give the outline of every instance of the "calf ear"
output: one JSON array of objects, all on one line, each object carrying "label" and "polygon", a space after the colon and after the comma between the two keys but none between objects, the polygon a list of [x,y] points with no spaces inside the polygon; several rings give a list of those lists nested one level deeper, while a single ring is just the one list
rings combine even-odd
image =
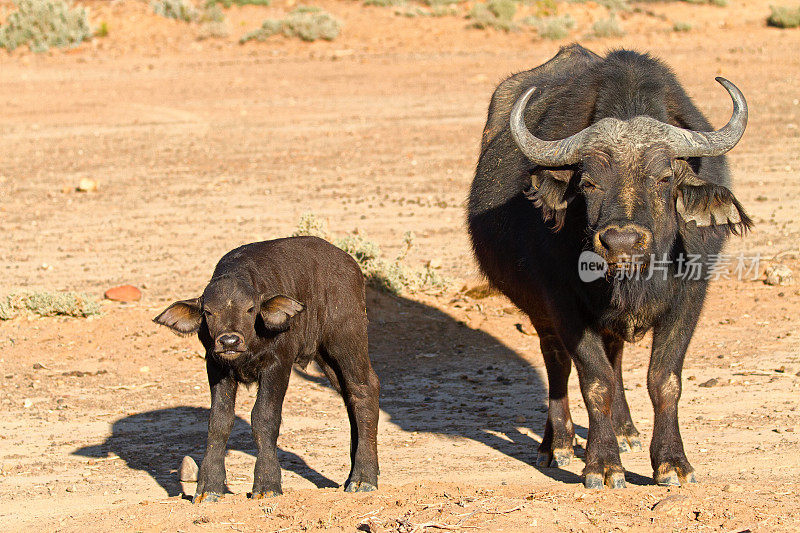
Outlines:
[{"label": "calf ear", "polygon": [[199,329],[202,320],[201,303],[201,298],[197,298],[175,302],[167,308],[152,320],[156,323],[170,328],[177,333],[184,335],[194,333]]},{"label": "calf ear", "polygon": [[687,225],[693,224],[698,228],[714,231],[742,234],[752,227],[752,222],[741,205],[730,190],[726,187],[701,180],[685,160],[674,160],[673,169],[677,185],[676,211]]},{"label": "calf ear", "polygon": [[531,173],[531,187],[524,195],[533,202],[536,207],[542,209],[542,216],[545,223],[553,219],[553,230],[557,232],[563,227],[567,205],[574,196],[568,192],[569,184],[574,172],[568,169],[561,169],[557,170],[544,168],[538,168]]},{"label": "calf ear", "polygon": [[290,319],[305,309],[303,304],[289,297],[282,295],[277,295],[264,300],[261,305],[261,309],[260,313],[268,330],[276,332],[284,331],[288,329]]}]

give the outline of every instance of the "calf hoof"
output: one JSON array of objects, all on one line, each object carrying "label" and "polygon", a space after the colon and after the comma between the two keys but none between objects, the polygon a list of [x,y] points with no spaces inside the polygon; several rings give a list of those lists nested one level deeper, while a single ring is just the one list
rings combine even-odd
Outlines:
[{"label": "calf hoof", "polygon": [[559,468],[570,464],[573,453],[572,449],[557,449],[550,452],[539,451],[538,454],[536,464],[538,467],[551,468]]},{"label": "calf hoof", "polygon": [[612,489],[621,489],[626,487],[624,471],[619,471],[615,469],[606,468],[604,473],[596,472],[591,472],[585,473],[584,486],[587,489],[596,490],[603,489],[605,485]]},{"label": "calf hoof", "polygon": [[352,493],[353,492],[369,492],[377,490],[377,486],[365,481],[352,481],[346,483],[344,490],[346,492]]},{"label": "calf hoof", "polygon": [[263,499],[276,497],[282,495],[282,490],[266,490],[264,491],[260,491],[251,493],[250,498],[253,499]]},{"label": "calf hoof", "polygon": [[197,493],[193,498],[192,503],[196,504],[212,502],[217,502],[224,496],[220,493],[208,492]]},{"label": "calf hoof", "polygon": [[657,484],[663,486],[681,486],[694,483],[697,483],[694,471],[690,467],[686,469],[680,467],[676,467],[666,464],[660,467],[654,474],[654,479]]}]

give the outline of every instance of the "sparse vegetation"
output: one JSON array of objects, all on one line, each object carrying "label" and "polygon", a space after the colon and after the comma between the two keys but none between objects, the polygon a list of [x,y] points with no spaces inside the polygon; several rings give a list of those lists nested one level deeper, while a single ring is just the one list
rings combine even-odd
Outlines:
[{"label": "sparse vegetation", "polygon": [[676,21],[673,25],[673,31],[678,32],[687,32],[691,30],[692,28],[692,24],[688,22],[682,21]]},{"label": "sparse vegetation", "polygon": [[183,0],[154,0],[150,3],[154,13],[160,16],[184,21],[185,22],[192,22],[198,19],[199,12],[194,5]]},{"label": "sparse vegetation", "polygon": [[800,26],[800,7],[794,8],[783,6],[770,6],[771,13],[767,20],[767,25],[779,28],[795,28]]},{"label": "sparse vegetation", "polygon": [[230,8],[234,5],[239,6],[247,5],[264,6],[268,6],[271,4],[271,0],[207,0],[206,7],[210,7],[216,5],[221,5],[226,8]]},{"label": "sparse vegetation", "polygon": [[721,7],[726,7],[728,4],[728,0],[681,0],[687,3],[698,4],[706,4],[713,5]]},{"label": "sparse vegetation", "polygon": [[22,313],[27,312],[45,317],[54,316],[86,317],[100,314],[99,303],[86,294],[73,292],[34,292],[30,293],[13,293],[0,300],[0,320],[9,320]]},{"label": "sparse vegetation", "polygon": [[305,41],[314,41],[319,39],[334,40],[341,32],[341,23],[330,14],[316,7],[299,6],[283,19],[268,19],[263,22],[262,27],[246,34],[240,40],[240,44],[253,40],[264,41],[271,36],[281,33],[289,37],[297,37]]},{"label": "sparse vegetation", "polygon": [[[591,0],[596,2],[596,3],[605,7],[611,12],[620,11],[627,11],[631,9],[630,2],[629,0]],[[571,3],[585,3],[589,0],[571,0]]]},{"label": "sparse vegetation", "polygon": [[0,47],[12,51],[20,46],[27,45],[32,52],[44,52],[53,47],[60,48],[71,48],[92,37],[92,33],[85,9],[76,7],[72,8],[66,2],[59,0],[17,0],[17,10],[9,14],[4,25],[0,25]]},{"label": "sparse vegetation", "polygon": [[374,6],[383,7],[396,6],[404,4],[406,0],[363,0],[363,5],[368,6]]},{"label": "sparse vegetation", "polygon": [[609,18],[596,21],[592,26],[590,34],[586,37],[602,38],[617,37],[623,36],[626,32],[616,17],[612,14]]},{"label": "sparse vegetation", "polygon": [[402,263],[413,245],[413,233],[407,232],[403,238],[404,247],[400,254],[393,260],[386,259],[377,244],[357,234],[352,234],[339,238],[332,238],[323,222],[310,212],[302,215],[293,236],[311,235],[326,239],[352,256],[360,266],[368,284],[376,289],[394,294],[430,289],[442,290],[450,284],[436,270],[429,265],[422,269],[412,269]]},{"label": "sparse vegetation", "polygon": [[523,20],[524,23],[534,27],[541,38],[553,40],[566,38],[569,34],[571,29],[575,28],[575,21],[570,14],[562,16],[534,17],[528,17]]},{"label": "sparse vegetation", "polygon": [[516,13],[517,5],[513,0],[488,0],[487,2],[474,4],[467,17],[473,21],[468,26],[479,29],[493,28],[505,31],[510,31],[516,28],[513,22],[513,18]]}]

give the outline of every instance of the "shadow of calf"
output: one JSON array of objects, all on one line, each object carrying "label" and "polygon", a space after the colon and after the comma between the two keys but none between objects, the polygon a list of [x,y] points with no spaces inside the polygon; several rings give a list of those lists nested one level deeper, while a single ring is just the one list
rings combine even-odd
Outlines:
[{"label": "shadow of calf", "polygon": [[[84,447],[77,450],[72,454],[92,458],[102,458],[114,453],[124,460],[129,468],[146,471],[171,496],[180,495],[182,491],[177,471],[183,457],[189,455],[199,464],[202,460],[206,440],[209,409],[186,406],[169,408],[143,412],[119,419],[112,425],[112,434],[102,444]],[[293,453],[279,449],[278,456],[282,468],[296,473],[320,488],[339,487],[337,483],[310,467],[302,458]],[[256,451],[249,423],[237,415],[228,445],[228,450],[238,450],[256,457]]]}]

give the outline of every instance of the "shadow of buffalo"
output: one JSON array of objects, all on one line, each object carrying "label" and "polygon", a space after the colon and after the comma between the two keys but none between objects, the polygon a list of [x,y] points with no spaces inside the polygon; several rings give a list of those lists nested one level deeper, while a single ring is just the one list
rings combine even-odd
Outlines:
[{"label": "shadow of buffalo", "polygon": [[[431,433],[471,439],[523,463],[536,467],[537,450],[546,419],[547,388],[535,366],[499,340],[479,329],[475,329],[433,307],[415,301],[368,290],[370,354],[382,384],[381,407],[399,427],[408,432]],[[112,435],[102,444],[79,449],[74,454],[89,457],[104,457],[113,452],[122,458],[130,468],[147,471],[170,495],[180,494],[181,489],[175,469],[184,455],[190,455],[199,463],[203,454],[207,431],[208,409],[187,406],[145,412],[122,418],[113,424]],[[278,450],[282,468],[294,472],[319,487],[338,487],[337,483],[313,469],[300,457],[290,452]],[[229,448],[256,455],[249,424],[238,416],[229,443]],[[581,479],[574,473],[559,469],[541,468],[542,473],[561,482],[578,483]],[[297,375],[305,379],[329,386],[326,379],[301,371]],[[649,479],[628,472],[628,481],[635,484],[650,483]],[[586,438],[586,428],[576,425],[576,432]]]}]

